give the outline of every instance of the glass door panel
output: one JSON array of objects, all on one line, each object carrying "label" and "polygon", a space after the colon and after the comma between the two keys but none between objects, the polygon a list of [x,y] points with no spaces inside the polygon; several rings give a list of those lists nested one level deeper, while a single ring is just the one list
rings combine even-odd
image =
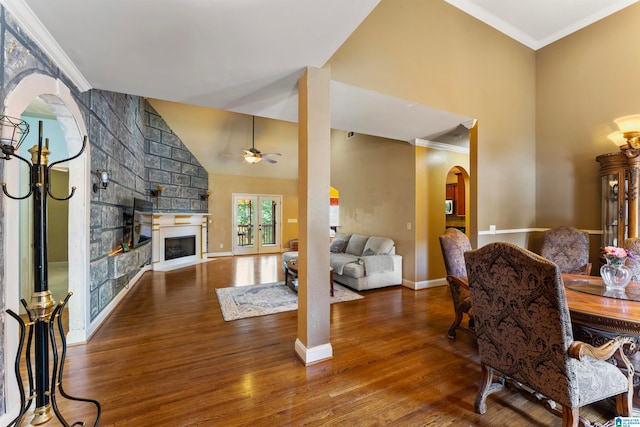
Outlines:
[{"label": "glass door panel", "polygon": [[233,199],[233,209],[234,215],[233,222],[234,254],[251,254],[280,252],[280,210],[277,206],[281,205],[282,196],[278,195],[234,194]]}]

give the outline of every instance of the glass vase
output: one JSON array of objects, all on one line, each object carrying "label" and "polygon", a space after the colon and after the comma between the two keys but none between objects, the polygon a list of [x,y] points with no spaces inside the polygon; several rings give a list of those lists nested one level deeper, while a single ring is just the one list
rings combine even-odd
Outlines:
[{"label": "glass vase", "polygon": [[630,281],[632,275],[630,270],[624,264],[626,257],[611,257],[605,256],[607,263],[600,268],[600,273],[605,285],[609,288],[613,288],[624,289]]}]

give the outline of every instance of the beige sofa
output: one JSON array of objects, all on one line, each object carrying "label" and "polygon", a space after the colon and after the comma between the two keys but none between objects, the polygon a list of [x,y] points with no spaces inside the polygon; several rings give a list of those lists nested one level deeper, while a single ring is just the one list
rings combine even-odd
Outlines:
[{"label": "beige sofa", "polygon": [[[349,234],[337,233],[330,246],[330,264],[334,271],[333,277],[335,282],[348,286],[359,291],[402,284],[402,256],[395,253],[394,241],[390,238],[355,234]],[[290,259],[297,258],[299,252],[285,252],[283,256],[283,264]]]}]

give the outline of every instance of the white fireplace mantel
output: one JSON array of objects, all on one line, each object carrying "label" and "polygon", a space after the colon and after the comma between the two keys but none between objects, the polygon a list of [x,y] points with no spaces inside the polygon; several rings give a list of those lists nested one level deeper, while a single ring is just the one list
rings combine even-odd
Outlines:
[{"label": "white fireplace mantel", "polygon": [[[152,223],[152,255],[153,269],[157,271],[166,271],[208,261],[207,242],[208,213],[168,213],[154,212]],[[174,259],[165,260],[165,238],[195,236],[195,254]]]}]

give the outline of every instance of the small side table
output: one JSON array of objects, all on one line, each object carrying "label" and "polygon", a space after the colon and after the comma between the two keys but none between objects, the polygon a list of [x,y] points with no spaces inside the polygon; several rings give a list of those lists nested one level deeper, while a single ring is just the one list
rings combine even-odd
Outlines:
[{"label": "small side table", "polygon": [[[291,289],[296,292],[298,291],[298,286],[297,282],[298,274],[297,259],[293,259],[285,262],[286,269],[285,270],[285,282],[287,286]],[[330,273],[330,295],[334,297],[334,288],[333,275],[334,271],[333,268],[329,267]]]}]

